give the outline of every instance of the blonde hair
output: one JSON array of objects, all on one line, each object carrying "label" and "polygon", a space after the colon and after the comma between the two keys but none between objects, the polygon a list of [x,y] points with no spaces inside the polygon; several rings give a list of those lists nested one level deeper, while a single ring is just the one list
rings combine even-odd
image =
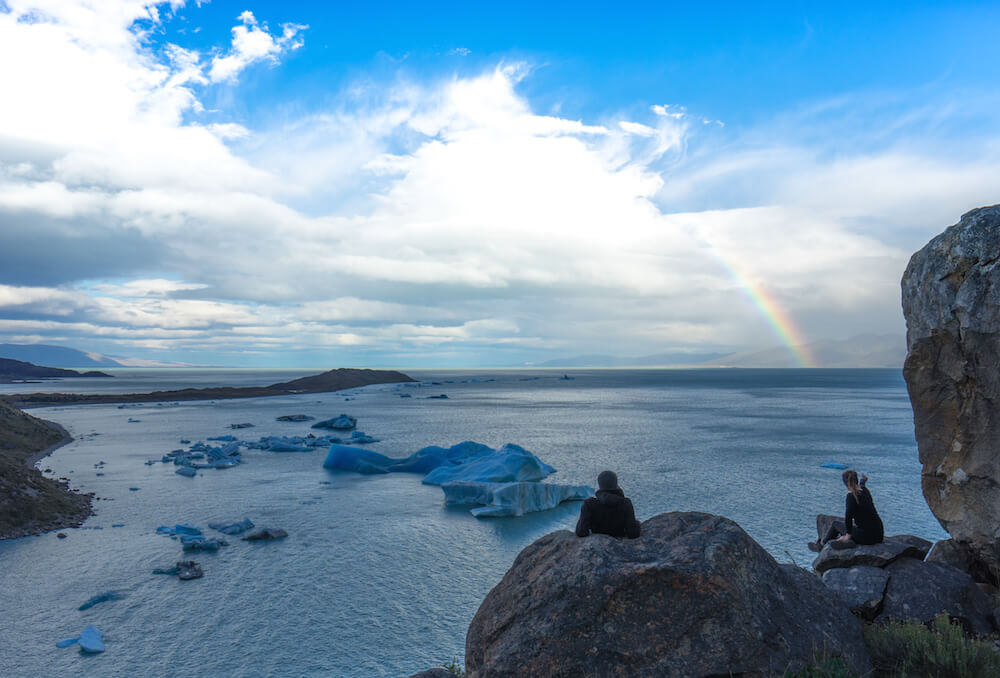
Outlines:
[{"label": "blonde hair", "polygon": [[856,500],[860,500],[861,491],[861,487],[859,484],[858,475],[856,471],[852,470],[845,470],[842,475],[842,480]]}]

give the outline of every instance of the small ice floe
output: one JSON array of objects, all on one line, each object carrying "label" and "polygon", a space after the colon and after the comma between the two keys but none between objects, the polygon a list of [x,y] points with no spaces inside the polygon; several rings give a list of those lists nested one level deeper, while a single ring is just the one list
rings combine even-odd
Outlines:
[{"label": "small ice floe", "polygon": [[280,416],[276,418],[277,421],[290,422],[301,422],[310,421],[314,419],[315,417],[303,414],[296,414],[294,415],[288,415]]},{"label": "small ice floe", "polygon": [[249,541],[274,540],[284,538],[288,536],[288,534],[285,530],[278,528],[260,528],[243,537],[242,540]]},{"label": "small ice floe", "polygon": [[231,424],[230,427],[232,429],[242,429],[254,427],[255,425],[251,423],[241,423],[237,424]]},{"label": "small ice floe", "polygon": [[166,526],[161,526],[156,529],[157,534],[168,536],[189,535],[193,536],[202,535],[203,531],[201,527],[186,523],[176,524],[172,527]]},{"label": "small ice floe", "polygon": [[237,535],[253,528],[254,524],[250,519],[246,518],[241,521],[230,523],[209,523],[208,526],[213,529],[228,535]]},{"label": "small ice floe", "polygon": [[836,462],[825,462],[819,465],[824,468],[843,470],[848,468],[847,464]]},{"label": "small ice floe", "polygon": [[[134,492],[138,491],[141,489],[137,487],[128,487],[129,491]],[[148,465],[151,462],[147,462]]]},{"label": "small ice floe", "polygon": [[107,591],[92,597],[78,607],[78,611],[84,611],[100,603],[113,601],[121,599],[123,596],[117,592],[112,590]]},{"label": "small ice floe", "polygon": [[197,475],[196,469],[190,466],[179,466],[175,471],[176,474],[181,475],[187,477],[193,477]]},{"label": "small ice floe", "polygon": [[102,640],[103,632],[92,625],[88,625],[77,638],[69,638],[58,641],[56,645],[60,648],[65,648],[78,643],[81,650],[86,653],[100,653],[105,651],[105,646]]},{"label": "small ice floe", "polygon": [[126,525],[123,523],[116,523],[111,525],[112,528],[118,528],[123,527]]},{"label": "small ice floe", "polygon": [[237,439],[233,436],[228,434],[220,436],[212,437],[208,437],[207,440],[210,441],[232,442]]},{"label": "small ice floe", "polygon": [[318,429],[347,430],[351,430],[355,428],[357,424],[356,418],[345,414],[313,424],[311,428]]},{"label": "small ice floe", "polygon": [[136,419],[131,417],[128,418],[128,423],[140,423],[141,421],[140,419]]},{"label": "small ice floe", "polygon": [[428,396],[427,399],[448,399],[448,396],[445,394],[439,394],[441,395],[432,396]]},{"label": "small ice floe", "polygon": [[161,575],[176,576],[182,580],[188,580],[202,577],[204,573],[198,562],[189,560],[187,561],[178,561],[175,566],[164,568],[155,568],[152,573]]},{"label": "small ice floe", "polygon": [[360,431],[353,431],[349,442],[355,444],[368,444],[378,442],[380,440]]},{"label": "small ice floe", "polygon": [[411,398],[412,396],[411,394],[407,393],[401,393],[397,395],[401,398]]},{"label": "small ice floe", "polygon": [[102,472],[99,472],[95,474],[96,476],[100,477],[106,475]]},{"label": "small ice floe", "polygon": [[179,441],[180,444],[187,445],[191,444],[191,441],[189,440],[183,439]]},{"label": "small ice floe", "polygon": [[203,536],[197,536],[185,535],[180,537],[181,544],[184,551],[216,551],[222,546],[228,545],[228,542],[220,538],[207,538]]}]

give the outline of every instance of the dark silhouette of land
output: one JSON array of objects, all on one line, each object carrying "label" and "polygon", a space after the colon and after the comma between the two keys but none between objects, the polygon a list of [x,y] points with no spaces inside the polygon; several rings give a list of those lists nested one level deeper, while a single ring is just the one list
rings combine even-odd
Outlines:
[{"label": "dark silhouette of land", "polygon": [[34,393],[22,394],[10,394],[4,398],[15,407],[26,408],[73,404],[128,403],[174,401],[210,400],[262,397],[307,393],[318,393],[335,391],[375,384],[390,383],[415,382],[412,378],[398,371],[342,368],[318,374],[267,386],[191,388],[168,391],[157,391],[149,393],[115,394]]},{"label": "dark silhouette of land", "polygon": [[97,371],[90,371],[82,373],[75,370],[41,366],[26,362],[4,358],[0,358],[0,383],[9,383],[37,379],[87,377],[111,377],[111,375]]}]

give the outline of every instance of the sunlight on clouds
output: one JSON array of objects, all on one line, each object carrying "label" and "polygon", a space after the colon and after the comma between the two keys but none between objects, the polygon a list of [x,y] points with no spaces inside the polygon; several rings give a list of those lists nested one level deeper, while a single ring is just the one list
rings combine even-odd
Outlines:
[{"label": "sunlight on clouds", "polygon": [[240,14],[239,20],[243,23],[232,28],[232,47],[227,55],[214,57],[208,75],[213,82],[234,81],[239,73],[252,63],[262,61],[277,63],[277,56],[284,52],[297,49],[303,45],[303,41],[296,36],[308,26],[293,24],[284,24],[280,35],[276,37],[271,35],[266,24],[259,24],[251,11],[247,10]]}]

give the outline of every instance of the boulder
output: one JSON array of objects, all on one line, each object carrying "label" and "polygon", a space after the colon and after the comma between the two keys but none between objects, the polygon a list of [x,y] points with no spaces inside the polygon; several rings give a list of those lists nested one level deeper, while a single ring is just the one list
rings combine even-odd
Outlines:
[{"label": "boulder", "polygon": [[882,608],[883,597],[889,580],[889,573],[882,568],[868,565],[859,565],[853,567],[832,569],[825,572],[822,578],[823,584],[836,593],[848,607],[852,613],[870,622],[879,614]]},{"label": "boulder", "polygon": [[906,540],[900,540],[890,537],[880,544],[870,545],[856,545],[850,548],[836,548],[833,542],[827,543],[813,562],[812,567],[815,572],[822,573],[835,568],[848,568],[860,565],[867,565],[882,568],[901,558],[911,558],[922,559],[926,551]]},{"label": "boulder", "polygon": [[912,256],[902,279],[902,303],[907,326],[907,355],[903,369],[914,414],[914,426],[922,472],[923,494],[932,512],[952,537],[965,544],[997,578],[1000,571],[1000,449],[1000,282],[1000,204],[971,211]]},{"label": "boulder", "polygon": [[924,558],[928,562],[935,562],[957,568],[969,574],[977,582],[997,586],[997,579],[986,565],[978,557],[969,546],[954,539],[946,539],[936,542]]},{"label": "boulder", "polygon": [[993,604],[989,596],[983,593],[968,574],[951,566],[904,557],[885,568],[890,576],[883,601],[882,611],[875,621],[895,620],[928,623],[941,614],[947,614],[951,619],[960,621],[967,632],[979,635],[993,632]]},{"label": "boulder", "polygon": [[642,538],[621,541],[602,534],[580,539],[568,531],[551,532],[524,549],[501,581],[484,599],[469,628],[466,641],[466,668],[470,678],[529,676],[613,676],[684,678],[695,676],[770,676],[814,662],[817,653],[843,657],[851,670],[863,675],[871,668],[860,624],[817,578],[795,566],[782,566],[730,519],[701,513],[669,513],[656,516],[642,523]]}]

